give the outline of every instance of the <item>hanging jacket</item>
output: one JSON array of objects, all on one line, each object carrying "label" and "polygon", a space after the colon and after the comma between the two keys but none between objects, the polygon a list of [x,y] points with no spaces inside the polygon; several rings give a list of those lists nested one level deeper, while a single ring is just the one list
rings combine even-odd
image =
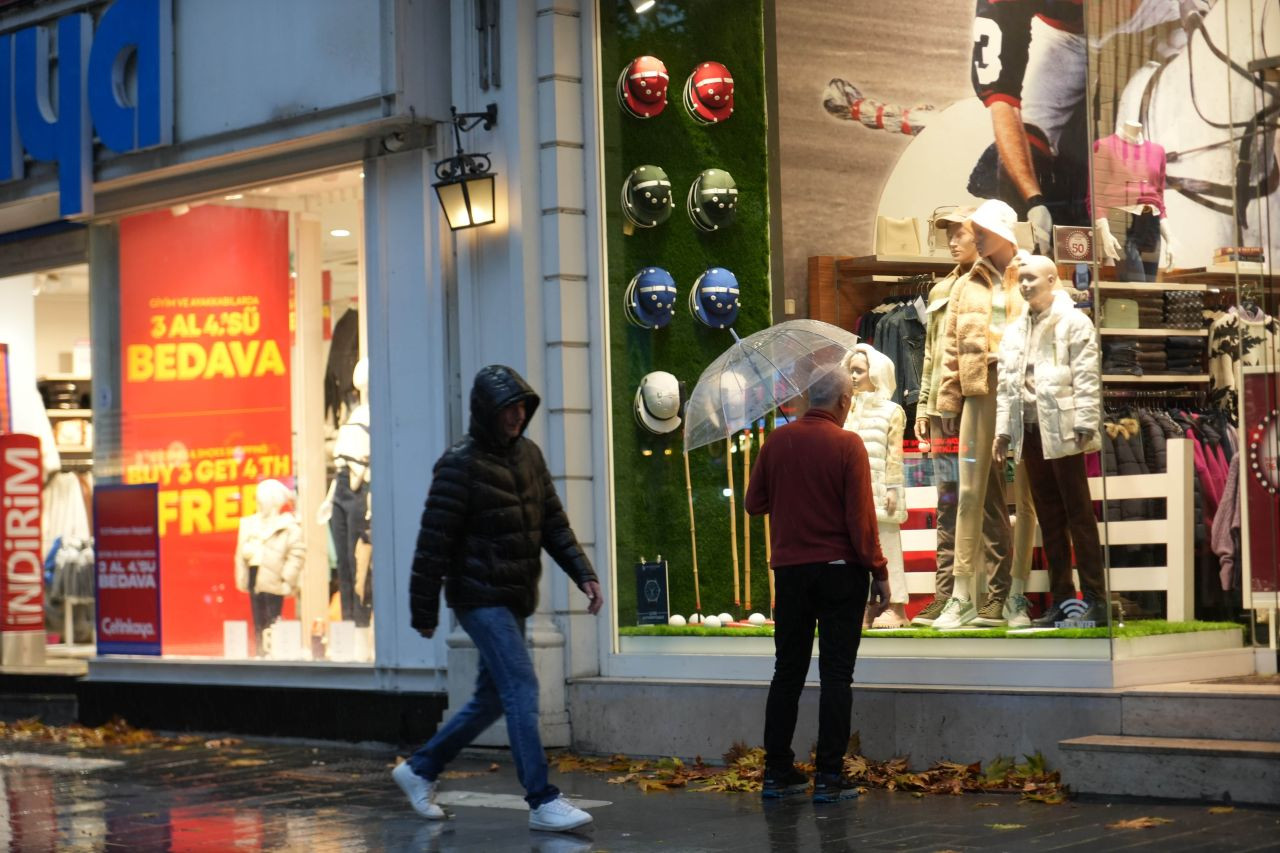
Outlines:
[{"label": "hanging jacket", "polygon": [[[865,446],[871,471],[872,489],[877,521],[900,524],[907,520],[903,470],[903,439],[906,419],[904,409],[890,399],[895,385],[894,363],[886,356],[868,345],[859,343],[854,350],[866,356],[873,390],[856,394],[843,427],[860,435]],[[895,493],[895,507],[893,513],[888,512],[887,499],[889,492]]]},{"label": "hanging jacket", "polygon": [[[450,607],[457,609],[500,605],[525,618],[536,610],[543,547],[579,587],[598,578],[572,531],[540,449],[522,434],[541,401],[531,387],[511,368],[493,364],[478,372],[471,392],[469,435],[445,452],[436,463],[421,522],[410,578],[411,625],[418,631],[437,627],[441,584]],[[527,409],[520,436],[510,440],[500,429],[499,411],[523,401]]]},{"label": "hanging jacket", "polygon": [[[281,512],[265,517],[256,513],[240,520],[235,566],[235,587],[242,592],[261,592],[284,596],[297,595],[300,576],[305,559],[305,550],[301,528],[292,512]],[[249,570],[251,566],[258,566],[254,590],[249,588]]]},{"label": "hanging jacket", "polygon": [[985,395],[997,391],[988,387],[988,365],[998,357],[1002,332],[992,325],[992,296],[994,287],[1002,287],[1005,298],[1005,330],[1021,315],[1025,307],[1017,285],[1017,266],[1011,262],[1002,278],[986,259],[982,259],[953,287],[943,340],[944,362],[935,408],[943,415],[957,416],[961,410],[964,397]]},{"label": "hanging jacket", "polygon": [[927,322],[921,377],[921,393],[916,416],[939,416],[936,404],[945,356],[943,345],[943,333],[948,318],[951,292],[964,273],[959,265],[935,284],[928,293]]},{"label": "hanging jacket", "polygon": [[1239,567],[1236,561],[1236,539],[1241,525],[1240,486],[1240,457],[1238,453],[1231,461],[1222,498],[1212,524],[1210,540],[1212,549],[1219,559],[1220,567],[1219,579],[1223,590],[1228,591],[1238,588],[1240,584],[1240,576]]},{"label": "hanging jacket", "polygon": [[[1029,309],[1009,324],[1001,342],[995,435],[1009,437],[1015,461],[1020,461],[1024,428],[1023,390],[1028,364],[1032,365],[1037,417],[1044,459],[1055,459],[1099,449],[1101,445],[1100,359],[1096,333],[1092,322],[1077,310],[1068,296],[1059,289],[1040,324],[1047,324],[1040,332],[1036,352],[1028,351],[1034,324]],[[1082,447],[1076,439],[1075,429],[1089,429],[1095,436]]]}]

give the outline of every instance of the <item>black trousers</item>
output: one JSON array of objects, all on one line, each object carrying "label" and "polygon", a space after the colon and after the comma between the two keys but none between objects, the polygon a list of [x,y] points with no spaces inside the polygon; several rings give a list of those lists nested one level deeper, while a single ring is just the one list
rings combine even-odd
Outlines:
[{"label": "black trousers", "polygon": [[1108,601],[1103,571],[1103,556],[1083,454],[1076,454],[1050,460],[1044,459],[1041,435],[1037,424],[1029,424],[1024,432],[1022,457],[1026,464],[1032,495],[1040,525],[1054,603],[1058,604],[1074,597],[1075,590],[1071,570],[1073,549],[1078,574],[1085,598],[1091,603]]},{"label": "black trousers", "polygon": [[262,645],[263,631],[281,616],[284,602],[284,596],[263,592],[256,591],[256,581],[259,567],[250,565],[248,582],[250,594],[251,611],[255,634],[255,653],[261,656],[264,652]]},{"label": "black trousers", "polygon": [[363,484],[358,492],[351,489],[349,472],[344,468],[337,472],[330,523],[330,528],[337,556],[337,576],[342,619],[354,621],[357,627],[367,627],[370,622],[371,609],[358,599],[355,590],[356,574],[355,545],[367,527],[366,513],[367,509],[366,488]]},{"label": "black trousers", "polygon": [[816,764],[819,773],[840,773],[851,730],[852,680],[870,582],[870,572],[855,566],[820,563],[779,567],[775,570],[775,669],[766,703],[764,741],[767,768],[778,769],[790,768],[795,758],[791,745],[797,720],[798,704],[812,656],[815,625],[819,636],[819,725]]}]

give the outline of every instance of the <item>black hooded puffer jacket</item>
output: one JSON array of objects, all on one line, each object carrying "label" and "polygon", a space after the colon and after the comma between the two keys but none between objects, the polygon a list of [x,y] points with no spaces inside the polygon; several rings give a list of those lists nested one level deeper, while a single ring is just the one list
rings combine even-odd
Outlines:
[{"label": "black hooded puffer jacket", "polygon": [[478,372],[471,393],[471,415],[468,436],[445,452],[437,462],[421,522],[410,582],[410,603],[413,628],[420,630],[437,627],[440,589],[443,581],[448,604],[455,609],[503,605],[524,618],[536,608],[543,547],[578,586],[598,579],[570,527],[540,449],[523,435],[511,441],[502,434],[498,421],[499,410],[524,400],[527,425],[540,403],[539,397],[517,372],[508,367],[493,364]]}]

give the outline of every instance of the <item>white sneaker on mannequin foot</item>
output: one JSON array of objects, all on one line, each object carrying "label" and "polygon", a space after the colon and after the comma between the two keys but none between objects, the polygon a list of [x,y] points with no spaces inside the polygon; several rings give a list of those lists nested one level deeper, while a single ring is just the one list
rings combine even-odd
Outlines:
[{"label": "white sneaker on mannequin foot", "polygon": [[529,822],[530,829],[553,831],[568,831],[592,822],[592,815],[574,806],[562,796],[560,796],[530,811]]},{"label": "white sneaker on mannequin foot", "polygon": [[933,629],[942,631],[957,629],[969,624],[977,617],[977,609],[971,600],[952,597],[945,606],[942,614],[932,625]]},{"label": "white sneaker on mannequin foot", "polygon": [[408,798],[414,810],[421,816],[429,820],[444,820],[447,816],[443,809],[435,802],[438,789],[438,782],[429,781],[415,773],[407,762],[402,762],[392,772],[393,778]]}]

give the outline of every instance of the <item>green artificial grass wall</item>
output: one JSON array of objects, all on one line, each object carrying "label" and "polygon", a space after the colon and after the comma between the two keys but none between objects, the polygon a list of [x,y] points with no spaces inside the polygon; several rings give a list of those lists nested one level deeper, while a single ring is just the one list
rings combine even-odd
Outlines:
[{"label": "green artificial grass wall", "polygon": [[[600,92],[604,137],[604,193],[607,248],[617,596],[620,625],[633,625],[636,619],[634,565],[641,557],[667,559],[671,613],[691,614],[695,604],[692,550],[682,457],[683,428],[664,436],[653,435],[637,425],[632,408],[636,390],[645,374],[662,369],[675,375],[690,394],[704,368],[734,342],[729,331],[704,327],[688,313],[687,297],[698,275],[712,265],[731,269],[739,282],[741,309],[735,328],[742,337],[770,325],[771,308],[766,90],[764,51],[764,0],[663,0],[647,13],[637,16],[627,0],[599,0],[602,74]],[[691,456],[702,611],[745,616],[747,610],[734,605],[725,445],[693,450]],[[676,208],[669,220],[658,227],[625,233],[620,189],[631,169],[646,164],[661,166],[670,177]],[[623,294],[632,276],[645,266],[660,266],[672,274],[679,289],[675,318],[665,329],[652,331],[630,326],[623,311]],[[726,64],[736,81],[734,114],[721,124],[702,126],[688,117],[682,104],[683,83],[698,63],[712,59]],[[697,174],[712,166],[730,171],[740,192],[735,224],[712,234],[698,231],[685,213],[686,194]],[[667,107],[659,116],[645,120],[630,117],[617,103],[615,88],[621,69],[634,58],[648,53],[664,61],[670,77]],[[752,610],[768,613],[768,578],[761,520],[751,523]],[[741,566],[746,567],[742,549],[744,484],[741,455],[732,455]]]}]

